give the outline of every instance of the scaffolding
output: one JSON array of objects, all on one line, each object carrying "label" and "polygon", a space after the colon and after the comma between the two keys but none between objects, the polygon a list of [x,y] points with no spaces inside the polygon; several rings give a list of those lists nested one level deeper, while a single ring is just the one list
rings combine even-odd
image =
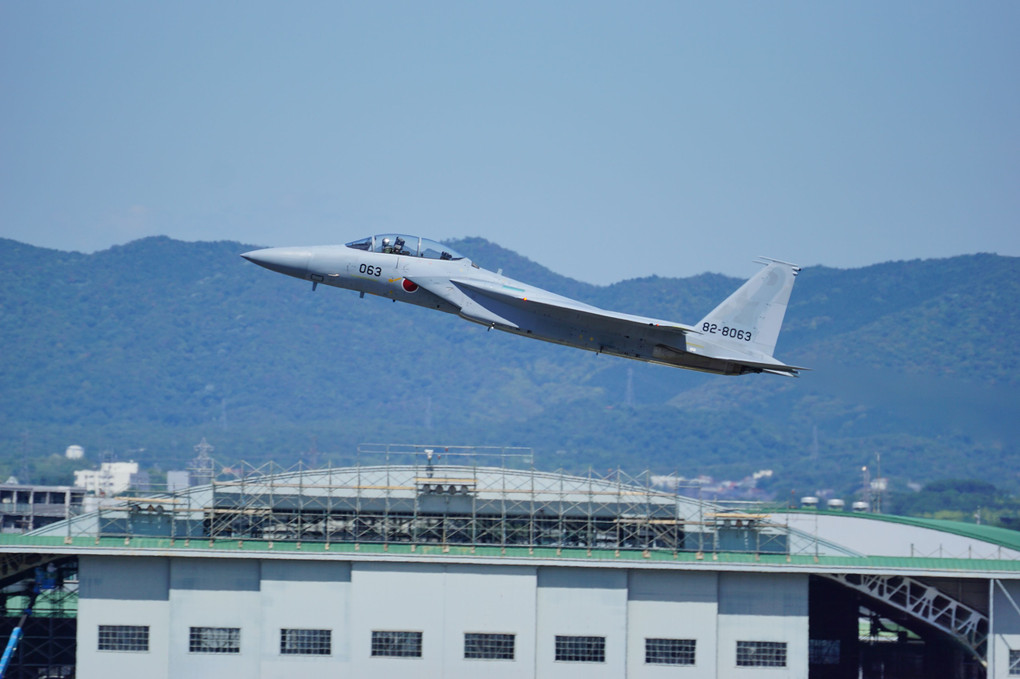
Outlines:
[{"label": "scaffolding", "polygon": [[120,503],[68,520],[61,529],[67,537],[156,537],[174,539],[244,540],[369,544],[449,545],[604,550],[628,550],[707,553],[740,552],[759,554],[818,554],[818,539],[769,520],[769,514],[731,508],[685,495],[697,489],[656,490],[652,485],[649,471],[634,477],[618,469],[604,476],[589,471],[585,476],[535,470],[531,449],[367,444],[359,446],[356,466],[306,469],[301,463],[286,470],[271,462],[256,467],[243,462],[234,477],[160,496],[120,498]]}]

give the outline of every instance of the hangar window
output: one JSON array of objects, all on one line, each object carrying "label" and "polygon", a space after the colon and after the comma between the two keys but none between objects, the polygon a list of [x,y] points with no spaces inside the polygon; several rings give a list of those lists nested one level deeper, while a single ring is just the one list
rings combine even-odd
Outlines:
[{"label": "hangar window", "polygon": [[753,641],[737,641],[736,666],[741,667],[787,667],[787,642]]},{"label": "hangar window", "polygon": [[189,652],[194,653],[235,654],[240,653],[240,628],[208,627],[191,627],[189,631]]},{"label": "hangar window", "polygon": [[325,629],[281,629],[280,644],[280,653],[298,655],[331,655],[331,630]]},{"label": "hangar window", "polygon": [[600,663],[605,662],[605,637],[597,636],[566,636],[556,635],[555,640],[555,660],[565,662],[589,662]]},{"label": "hangar window", "polygon": [[371,656],[376,657],[422,657],[422,641],[423,633],[414,631],[372,631]]},{"label": "hangar window", "polygon": [[98,625],[98,651],[144,652],[149,650],[149,626],[118,625]]},{"label": "hangar window", "polygon": [[515,656],[515,634],[475,633],[464,633],[464,659],[473,659],[513,660]]},{"label": "hangar window", "polygon": [[1009,676],[1020,676],[1020,650],[1009,650]]},{"label": "hangar window", "polygon": [[695,665],[695,658],[696,640],[687,639],[645,638],[645,664],[684,665]]}]

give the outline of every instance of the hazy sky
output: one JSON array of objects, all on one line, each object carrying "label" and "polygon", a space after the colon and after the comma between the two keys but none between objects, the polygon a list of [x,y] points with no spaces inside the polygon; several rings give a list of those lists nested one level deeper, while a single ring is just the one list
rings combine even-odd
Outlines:
[{"label": "hazy sky", "polygon": [[993,2],[604,3],[596,2],[18,2],[0,0],[0,236],[58,249],[92,251],[157,233],[185,240],[232,240],[265,245],[331,244],[389,230],[435,237],[483,236],[573,278],[600,283],[647,275],[684,276],[710,270],[744,276],[759,253],[807,265],[854,267],[882,261],[989,251],[1020,256],[1020,2]]}]

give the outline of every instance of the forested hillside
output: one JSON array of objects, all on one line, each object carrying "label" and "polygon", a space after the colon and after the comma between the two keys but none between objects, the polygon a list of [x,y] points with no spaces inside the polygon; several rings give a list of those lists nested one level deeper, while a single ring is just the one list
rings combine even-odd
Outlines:
[{"label": "forested hillside", "polygon": [[[764,489],[781,496],[831,487],[842,493],[860,483],[860,468],[881,453],[882,471],[896,488],[937,478],[978,478],[1014,492],[1020,485],[1020,398],[1020,259],[986,255],[890,263],[852,270],[806,267],[798,279],[777,351],[780,360],[814,368],[798,380],[766,375],[719,377],[603,356],[490,331],[448,315],[344,291],[311,286],[251,265],[237,255],[255,246],[229,242],[196,243],[150,238],[89,255],[52,251],[0,239],[0,475],[25,469],[40,475],[50,456],[77,442],[94,462],[104,450],[165,469],[182,467],[203,435],[215,446],[216,460],[293,463],[314,445],[320,461],[349,462],[358,443],[379,442],[532,446],[540,468],[582,471],[590,467],[739,479],[761,468],[775,470]],[[603,307],[694,323],[742,282],[712,273],[685,279],[650,277],[599,287],[567,279],[481,238],[450,243],[482,266]]]}]

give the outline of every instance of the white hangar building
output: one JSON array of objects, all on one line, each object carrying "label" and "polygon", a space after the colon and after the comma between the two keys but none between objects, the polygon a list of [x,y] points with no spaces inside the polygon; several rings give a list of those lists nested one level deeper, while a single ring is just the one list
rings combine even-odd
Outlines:
[{"label": "white hangar building", "polygon": [[489,467],[410,464],[253,474],[157,497],[136,498],[23,535],[0,535],[0,584],[5,586],[8,621],[18,614],[19,594],[37,578],[56,580],[41,594],[7,676],[146,677],[479,677],[708,677],[847,679],[860,677],[1003,678],[1020,675],[1020,539],[1014,531],[955,523],[836,512],[740,511],[652,489],[621,474],[608,479]]}]

